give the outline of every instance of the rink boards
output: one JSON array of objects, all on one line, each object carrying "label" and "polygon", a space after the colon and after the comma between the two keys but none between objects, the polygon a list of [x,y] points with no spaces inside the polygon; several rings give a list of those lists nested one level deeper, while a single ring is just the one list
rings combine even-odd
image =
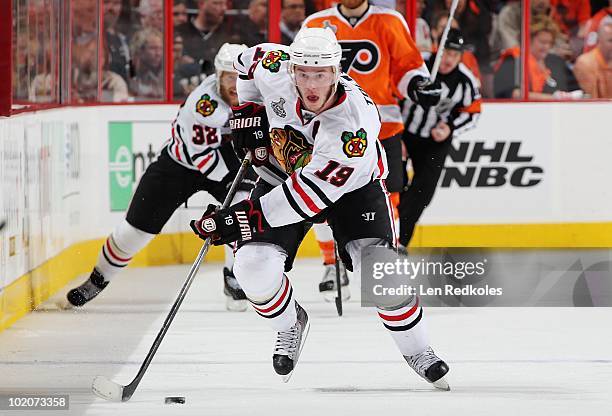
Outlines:
[{"label": "rink boards", "polygon": [[[121,218],[138,179],[170,134],[168,121],[174,117],[177,107],[170,105],[131,105],[69,108],[20,115],[0,120],[0,182],[2,186],[1,212],[8,222],[0,238],[0,330],[36,306],[68,281],[91,268],[103,239]],[[426,212],[414,238],[415,246],[552,247],[612,247],[612,191],[605,185],[612,172],[608,117],[612,109],[612,103],[489,103],[484,106],[479,127],[456,139],[433,202]],[[189,263],[198,250],[200,242],[188,232],[187,220],[197,217],[208,198],[199,194],[176,213],[156,241],[134,260],[136,266]],[[317,256],[317,247],[310,235],[303,246],[302,256]],[[221,260],[221,251],[210,254],[210,260]]]}]

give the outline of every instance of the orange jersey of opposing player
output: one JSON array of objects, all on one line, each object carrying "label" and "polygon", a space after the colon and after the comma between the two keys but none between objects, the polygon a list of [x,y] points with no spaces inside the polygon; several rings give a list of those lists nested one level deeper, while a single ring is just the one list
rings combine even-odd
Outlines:
[{"label": "orange jersey of opposing player", "polygon": [[378,106],[382,124],[380,135],[381,141],[403,131],[403,123],[397,97],[406,97],[408,82],[418,74],[428,79],[429,73],[401,14],[389,9],[385,9],[370,5],[368,9],[362,17],[348,19],[341,14],[338,7],[323,10],[308,17],[303,24],[308,27],[329,27],[334,31],[343,50],[342,70],[350,75],[368,94]]}]

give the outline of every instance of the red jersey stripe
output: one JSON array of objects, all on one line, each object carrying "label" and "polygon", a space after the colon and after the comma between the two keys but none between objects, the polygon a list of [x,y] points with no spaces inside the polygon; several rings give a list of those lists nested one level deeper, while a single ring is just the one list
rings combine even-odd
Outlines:
[{"label": "red jersey stripe", "polygon": [[306,204],[309,209],[313,212],[317,214],[321,212],[321,209],[317,207],[313,200],[310,197],[303,189],[299,183],[294,172],[291,176],[292,183],[293,187],[298,194]]}]

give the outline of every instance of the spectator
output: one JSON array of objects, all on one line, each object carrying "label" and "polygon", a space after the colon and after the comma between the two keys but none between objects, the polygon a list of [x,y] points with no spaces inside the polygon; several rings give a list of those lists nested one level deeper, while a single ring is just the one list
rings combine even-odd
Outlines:
[{"label": "spectator", "polygon": [[577,60],[574,68],[574,72],[582,90],[592,98],[612,98],[612,17],[607,17],[600,23],[598,34],[598,41],[596,47],[590,51],[580,56]]},{"label": "spectator", "polygon": [[141,0],[139,8],[139,12],[141,19],[141,24],[142,28],[153,28],[162,32],[164,28],[164,10],[162,0]]},{"label": "spectator", "polygon": [[[492,52],[494,56],[498,56],[501,51],[520,45],[520,40],[522,16],[522,5],[520,0],[510,0],[502,8],[498,16],[496,27],[492,36]],[[532,0],[532,16],[534,5],[539,0]]]},{"label": "spectator", "polygon": [[225,18],[225,14],[227,7],[226,0],[198,0],[198,13],[195,18],[181,25],[176,28],[176,33],[182,37],[184,46],[184,53],[189,56],[204,69],[206,74],[214,72],[213,64],[214,58],[218,50],[223,43],[240,43],[239,36],[229,23]]},{"label": "spectator", "polygon": [[130,49],[133,59],[133,70],[134,76],[129,81],[129,88],[130,92],[136,99],[145,100],[151,100],[162,99],[164,95],[163,56],[163,40],[161,32],[152,28],[145,28],[135,33],[130,45]]},{"label": "spectator", "polygon": [[584,47],[584,38],[586,29],[586,25],[591,16],[590,0],[550,0],[552,10],[551,15],[559,27],[561,34],[558,38],[562,39],[566,45],[562,48],[556,47],[554,52],[573,63]]},{"label": "spectator", "polygon": [[280,23],[281,37],[281,43],[285,45],[289,45],[292,43],[295,36],[300,29],[305,17],[305,5],[304,0],[283,0],[282,3],[281,19]]},{"label": "spectator", "polygon": [[130,60],[130,55],[129,40],[127,36],[119,30],[118,22],[122,9],[122,0],[104,0],[104,19],[105,41],[108,46],[110,53],[110,60],[109,67],[111,71],[120,75],[123,79],[127,81],[130,70],[129,66]]},{"label": "spectator", "polygon": [[[566,62],[560,57],[551,52],[555,39],[559,32],[556,23],[549,17],[541,15],[533,17],[531,27],[531,53],[528,59],[529,98],[534,99],[567,98],[571,97],[567,92],[572,90],[576,83],[574,78]],[[519,72],[520,74],[520,47],[516,47],[505,50],[495,68],[494,89],[496,98],[520,98]]]},{"label": "spectator", "polygon": [[179,35],[174,35],[173,53],[174,63],[173,92],[175,100],[180,100],[186,98],[200,83],[203,79],[200,66],[194,62],[192,58],[183,54],[183,38]]},{"label": "spectator", "polygon": [[[492,57],[497,59],[502,51],[520,45],[521,27],[522,29],[522,5],[520,0],[510,0],[502,7],[497,20],[497,26],[492,37]],[[531,18],[541,15],[548,15],[550,12],[550,0],[531,0]],[[567,44],[562,43],[560,38],[557,39],[557,49],[567,48]]]},{"label": "spectator", "polygon": [[240,24],[240,33],[241,43],[243,43],[250,47],[267,41],[267,0],[250,0],[248,8],[248,16],[246,20]]},{"label": "spectator", "polygon": [[593,49],[594,49],[598,41],[597,36],[600,26],[601,22],[607,17],[612,17],[612,0],[608,0],[609,6],[603,8],[596,13],[587,23],[585,30],[585,39],[583,52],[588,52]]},{"label": "spectator", "polygon": [[591,8],[589,0],[550,0],[552,11],[551,15],[556,22],[561,32],[569,36],[573,35],[583,38],[587,21],[591,18]]},{"label": "spectator", "polygon": [[185,0],[174,0],[173,13],[173,25],[176,29],[176,27],[188,22],[188,18],[187,7]]},{"label": "spectator", "polygon": [[416,23],[415,38],[415,42],[418,48],[422,52],[432,52],[432,40],[430,28],[427,22],[422,17],[423,12],[425,7],[425,0],[416,0],[416,12],[417,18]]},{"label": "spectator", "polygon": [[110,52],[106,44],[103,51],[101,67],[102,66],[103,73],[101,84],[102,93],[101,102],[124,102],[129,100],[129,97],[127,84],[122,77],[110,70],[108,65],[110,57]]}]

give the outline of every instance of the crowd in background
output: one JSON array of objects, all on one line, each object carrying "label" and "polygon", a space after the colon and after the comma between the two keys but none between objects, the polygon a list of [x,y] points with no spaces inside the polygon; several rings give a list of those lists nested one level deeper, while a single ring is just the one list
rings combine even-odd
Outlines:
[{"label": "crowd in background", "polygon": [[[56,102],[61,94],[68,94],[63,100],[80,103],[86,102],[159,101],[165,98],[164,59],[164,0],[102,0],[103,26],[102,44],[99,49],[99,25],[97,0],[71,0],[70,54],[64,57],[70,61],[69,75],[62,78],[58,74],[60,51],[58,40],[62,31],[59,4],[56,0],[14,0],[16,31],[13,41],[14,99],[35,102]],[[531,0],[531,54],[527,59],[530,99],[612,98],[612,0]],[[225,42],[253,45],[268,40],[268,0],[174,0],[172,19],[174,28],[173,51],[173,87],[175,100],[183,99],[208,75],[214,72],[213,61],[218,48]],[[462,31],[468,45],[463,61],[480,79],[484,98],[521,98],[521,28],[523,11],[520,0],[460,0],[452,25]],[[451,0],[417,0],[417,23],[414,35],[418,47],[424,53],[436,52],[439,38],[448,19],[448,10]],[[282,43],[290,44],[307,15],[335,4],[333,0],[282,0],[280,28]],[[405,12],[405,1],[371,0],[373,4]],[[59,89],[60,80],[71,87]]]}]

